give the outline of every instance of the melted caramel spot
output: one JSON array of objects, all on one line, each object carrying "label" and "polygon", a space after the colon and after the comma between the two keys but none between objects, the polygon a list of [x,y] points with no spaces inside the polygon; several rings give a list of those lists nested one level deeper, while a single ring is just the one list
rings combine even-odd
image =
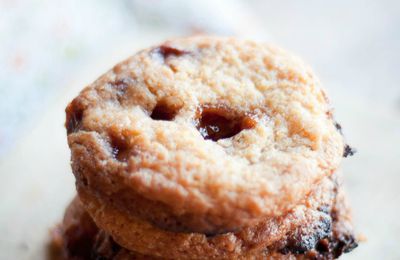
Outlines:
[{"label": "melted caramel spot", "polygon": [[237,115],[232,111],[228,109],[224,108],[216,107],[204,107],[198,113],[197,124],[197,128],[201,134],[205,139],[210,139],[214,141],[218,141],[218,140],[232,137],[236,135],[242,131],[242,130],[254,128],[256,124],[256,121],[248,115]]},{"label": "melted caramel spot", "polygon": [[124,162],[128,160],[130,153],[130,147],[129,142],[125,136],[121,133],[117,133],[119,132],[111,130],[109,134],[111,150],[113,157],[119,161]]},{"label": "melted caramel spot", "polygon": [[153,120],[159,120],[170,121],[175,117],[176,113],[176,111],[174,111],[171,109],[165,104],[157,104],[155,108],[153,110],[150,116]]},{"label": "melted caramel spot", "polygon": [[81,123],[83,118],[83,109],[79,104],[77,100],[75,99],[67,106],[66,111],[66,119],[65,126],[67,130],[67,134],[70,134],[77,131],[81,127]]},{"label": "melted caramel spot", "polygon": [[183,105],[181,101],[179,99],[172,97],[168,97],[170,98],[165,98],[159,101],[154,108],[150,116],[153,120],[160,120],[169,121],[173,120]]},{"label": "melted caramel spot", "polygon": [[156,49],[156,52],[160,54],[163,58],[164,59],[166,59],[170,57],[171,56],[181,56],[189,53],[189,52],[182,50],[166,45],[162,45]]}]

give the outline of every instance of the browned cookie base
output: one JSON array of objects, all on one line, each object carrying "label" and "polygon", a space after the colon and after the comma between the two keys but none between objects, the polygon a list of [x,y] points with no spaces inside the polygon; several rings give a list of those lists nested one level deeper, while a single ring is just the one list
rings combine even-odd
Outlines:
[{"label": "browned cookie base", "polygon": [[[285,238],[270,245],[258,256],[250,256],[242,258],[256,259],[260,258],[265,259],[334,259],[338,257],[343,253],[349,252],[357,246],[353,233],[346,204],[343,196],[340,192],[335,199],[334,205],[327,214],[329,217],[318,223],[313,223],[315,226],[315,234],[308,234],[309,227],[298,227],[290,231]],[[58,243],[62,249],[64,259],[111,259],[115,260],[122,259],[161,259],[153,256],[148,256],[135,252],[126,249],[117,244],[110,235],[97,227],[89,215],[83,208],[79,199],[75,198],[68,208],[65,215],[63,223],[59,228],[58,232],[61,236],[61,244],[59,240]]]}]

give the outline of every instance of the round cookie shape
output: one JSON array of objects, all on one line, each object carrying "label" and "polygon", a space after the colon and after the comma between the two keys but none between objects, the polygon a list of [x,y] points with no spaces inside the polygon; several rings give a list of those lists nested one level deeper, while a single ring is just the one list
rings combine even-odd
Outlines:
[{"label": "round cookie shape", "polygon": [[72,157],[72,166],[77,182],[77,187],[95,196],[121,198],[109,202],[127,214],[132,214],[161,228],[172,231],[213,234],[234,230],[269,216],[279,216],[289,211],[311,191],[313,185],[336,170],[343,154],[343,139],[334,126],[329,105],[317,79],[310,69],[297,58],[276,47],[231,38],[209,37],[202,36],[170,40],[158,46],[141,51],[116,66],[82,91],[67,107],[66,125]]}]

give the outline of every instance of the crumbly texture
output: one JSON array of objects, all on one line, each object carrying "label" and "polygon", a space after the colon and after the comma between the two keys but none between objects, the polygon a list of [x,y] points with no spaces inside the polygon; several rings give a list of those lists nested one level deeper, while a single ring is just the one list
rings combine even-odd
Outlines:
[{"label": "crumbly texture", "polygon": [[[215,258],[220,259],[333,259],[338,257],[344,252],[351,251],[357,244],[353,234],[349,211],[345,202],[342,192],[337,193],[337,185],[331,181],[323,184],[324,188],[319,188],[312,193],[309,198],[303,205],[299,206],[291,213],[280,219],[268,220],[253,227],[246,228],[242,231],[209,237],[204,236],[199,240],[200,234],[176,234],[164,231],[157,231],[164,234],[158,235],[151,231],[145,232],[139,230],[133,240],[138,240],[135,245],[141,244],[140,250],[147,247],[146,251],[128,250],[117,243],[113,237],[100,228],[95,233],[91,230],[95,222],[90,223],[91,216],[86,213],[80,201],[76,198],[68,208],[60,232],[64,242],[59,245],[63,250],[65,259],[195,259]],[[80,244],[83,238],[93,243],[84,247]],[[169,236],[168,240],[155,242],[159,236]],[[148,224],[140,223],[149,230]],[[133,228],[129,224],[124,229]],[[197,244],[192,243],[197,239]],[[86,257],[90,252],[90,258]],[[80,258],[80,254],[85,257]]]},{"label": "crumbly texture", "polygon": [[[236,230],[242,227],[255,224],[267,217],[281,216],[290,211],[309,194],[313,187],[335,171],[341,160],[344,145],[342,137],[334,126],[328,102],[318,80],[311,70],[297,58],[276,47],[230,38],[208,37],[192,37],[172,40],[155,47],[144,50],[117,65],[81,92],[68,106],[66,125],[72,157],[72,166],[76,179],[79,193],[87,197],[84,201],[88,208],[101,200],[103,209],[116,209],[124,220],[132,216],[159,228],[179,232],[202,232],[210,235]],[[101,213],[92,215],[98,223],[114,218],[113,210],[105,210]],[[108,232],[119,228],[117,221],[106,228]]]}]

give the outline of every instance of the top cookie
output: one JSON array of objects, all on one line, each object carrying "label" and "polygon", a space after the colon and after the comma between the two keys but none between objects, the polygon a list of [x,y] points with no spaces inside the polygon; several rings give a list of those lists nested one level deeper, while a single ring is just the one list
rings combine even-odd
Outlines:
[{"label": "top cookie", "polygon": [[340,164],[344,143],[333,122],[328,102],[314,73],[297,58],[276,47],[230,38],[208,37],[192,37],[167,41],[159,46],[144,50],[117,65],[85,89],[68,105],[66,125],[69,145],[72,152],[72,167],[77,180],[77,187],[102,198],[122,209],[127,214],[133,214],[167,230],[208,233],[212,234],[236,229],[255,222],[264,216],[280,216],[298,204],[322,178],[331,174]]}]

